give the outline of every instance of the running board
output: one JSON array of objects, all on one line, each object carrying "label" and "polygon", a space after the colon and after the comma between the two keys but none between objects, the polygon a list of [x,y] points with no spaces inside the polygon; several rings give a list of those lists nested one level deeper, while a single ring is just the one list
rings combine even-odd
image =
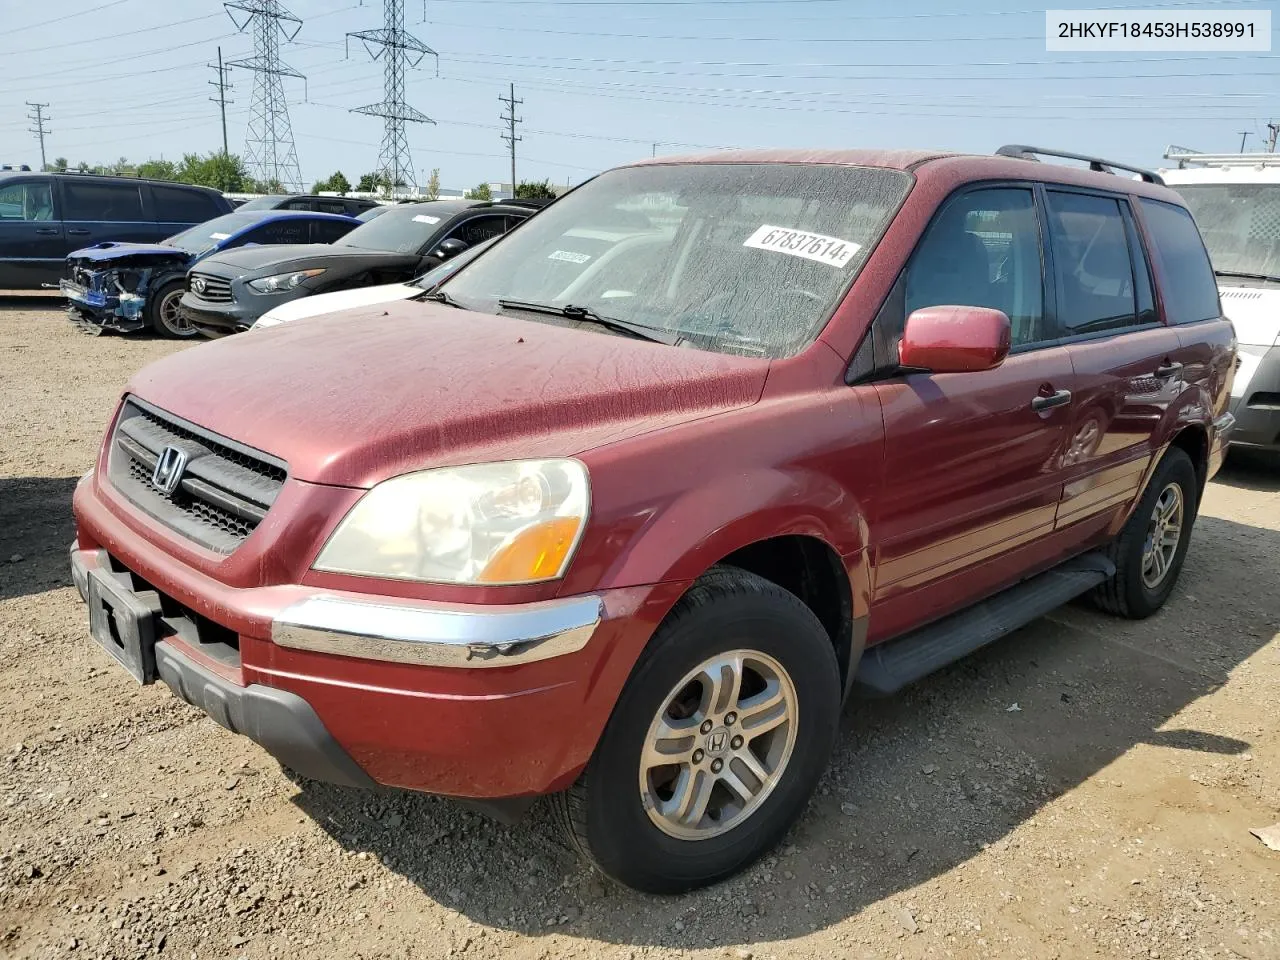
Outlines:
[{"label": "running board", "polygon": [[904,635],[869,648],[863,654],[854,679],[854,688],[864,696],[887,696],[1039,618],[1112,577],[1116,571],[1113,562],[1100,552],[1082,555],[1007,589],[984,601]]}]

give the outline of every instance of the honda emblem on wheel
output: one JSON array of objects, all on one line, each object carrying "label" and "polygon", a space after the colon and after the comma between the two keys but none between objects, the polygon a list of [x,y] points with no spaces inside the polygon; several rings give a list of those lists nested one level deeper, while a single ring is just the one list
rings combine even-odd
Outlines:
[{"label": "honda emblem on wheel", "polygon": [[188,460],[187,454],[182,450],[173,446],[166,446],[159,456],[150,481],[154,487],[167,496],[172,495],[179,485]]}]

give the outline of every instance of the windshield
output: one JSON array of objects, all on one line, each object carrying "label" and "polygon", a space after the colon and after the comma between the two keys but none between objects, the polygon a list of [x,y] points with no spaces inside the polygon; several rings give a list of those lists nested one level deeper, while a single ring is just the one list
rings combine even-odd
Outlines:
[{"label": "windshield", "polygon": [[1265,275],[1280,278],[1280,183],[1272,184],[1220,184],[1174,185],[1175,189],[1183,196],[1199,227],[1216,271]]},{"label": "windshield", "polygon": [[492,246],[502,236],[498,236],[482,242],[460,253],[414,280],[411,284],[426,290],[431,290],[464,265],[472,260],[482,252]]},{"label": "windshield", "polygon": [[261,220],[261,215],[256,213],[243,213],[243,207],[238,210],[198,225],[171,237],[166,240],[165,244],[196,254],[203,253],[216,247],[218,243],[229,238],[233,234]]},{"label": "windshield", "polygon": [[257,211],[274,209],[283,201],[288,197],[285,195],[271,195],[256,198],[243,203],[238,209],[245,211]]},{"label": "windshield", "polygon": [[432,212],[430,202],[391,208],[384,213],[354,229],[335,244],[370,250],[406,254],[418,252],[431,240],[450,215],[445,212]]},{"label": "windshield", "polygon": [[[539,212],[497,248],[450,279],[445,289],[458,301],[490,312],[501,309],[498,300],[581,307],[606,317],[680,334],[690,346],[743,355],[781,357],[797,352],[817,335],[852,278],[875,246],[910,188],[911,178],[901,171],[836,165],[708,163],[640,166],[607,172]],[[548,317],[524,313],[532,321],[559,322]]]}]

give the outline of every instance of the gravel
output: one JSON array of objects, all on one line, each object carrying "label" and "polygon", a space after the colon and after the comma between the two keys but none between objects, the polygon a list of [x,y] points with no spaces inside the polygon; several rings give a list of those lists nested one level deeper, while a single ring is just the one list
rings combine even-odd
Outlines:
[{"label": "gravel", "polygon": [[851,703],[833,763],[808,813],[780,849],[736,879],[679,899],[640,896],[606,883],[571,855],[542,804],[518,827],[502,827],[442,799],[392,792],[369,793],[292,780],[261,750],[173,698],[163,685],[141,688],[87,640],[85,612],[68,580],[69,502],[75,479],[90,467],[103,427],[127,378],[148,361],[187,346],[150,338],[85,337],[60,318],[52,297],[0,299],[0,565],[0,955],[17,957],[344,958],[828,958],[1280,957],[1280,857],[1249,832],[1280,819],[1280,593],[1280,467],[1234,464],[1208,489],[1183,579],[1165,611],[1146,622],[1124,622],[1074,604],[889,700]]}]

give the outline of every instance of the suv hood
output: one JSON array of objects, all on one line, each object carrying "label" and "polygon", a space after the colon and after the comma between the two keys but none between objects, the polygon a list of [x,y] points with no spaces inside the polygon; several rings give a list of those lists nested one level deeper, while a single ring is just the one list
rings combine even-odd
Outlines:
[{"label": "suv hood", "polygon": [[242,247],[216,254],[202,262],[201,271],[218,275],[245,276],[270,267],[273,272],[283,272],[311,264],[319,264],[336,260],[354,263],[417,263],[421,258],[416,254],[405,254],[388,251],[377,251],[348,246],[328,244],[286,244]]},{"label": "suv hood", "polygon": [[191,252],[182,249],[158,244],[115,242],[105,242],[77,250],[68,255],[68,260],[75,260],[99,263],[117,262],[137,257],[140,264],[149,259],[162,259],[179,258],[184,260],[192,258]]},{"label": "suv hood", "polygon": [[1233,323],[1239,344],[1269,347],[1280,342],[1280,285],[1271,284],[1263,285],[1237,286],[1220,277],[1219,290],[1224,315]]},{"label": "suv hood", "polygon": [[292,478],[313,482],[364,488],[404,472],[435,466],[526,457],[571,456],[600,445],[751,404],[760,397],[770,362],[648,343],[601,332],[465,311],[438,304],[401,301],[322,317],[204,344],[154,363],[135,376],[128,390],[161,408],[218,433],[286,460]]}]

